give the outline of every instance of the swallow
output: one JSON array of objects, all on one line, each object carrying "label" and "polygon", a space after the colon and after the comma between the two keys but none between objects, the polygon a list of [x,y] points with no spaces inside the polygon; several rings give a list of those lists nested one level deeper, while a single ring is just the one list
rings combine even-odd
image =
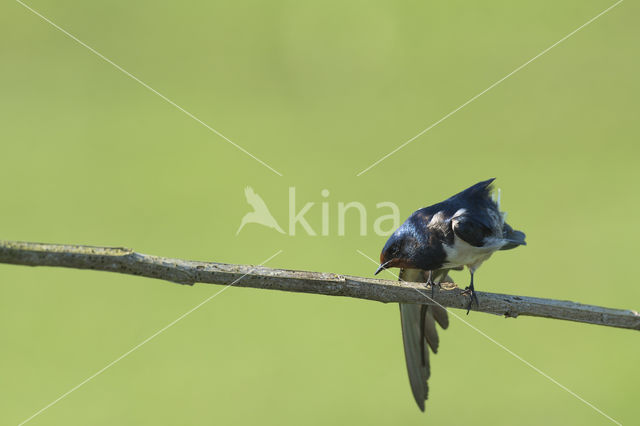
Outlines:
[{"label": "swallow", "polygon": [[471,275],[470,283],[467,288],[471,303],[479,304],[474,287],[474,273],[495,251],[511,249],[521,245],[526,245],[524,232],[515,230],[504,221],[505,213],[501,212],[498,204],[490,196],[493,178],[474,185],[442,202],[417,210],[393,233],[384,246],[380,256],[380,265],[376,272],[393,267],[416,269],[430,271],[427,284],[433,286],[433,271],[444,269],[454,269],[467,266]]},{"label": "swallow", "polygon": [[[470,283],[464,292],[469,296],[468,313],[474,302],[479,305],[474,286],[474,273],[495,251],[512,249],[521,245],[526,245],[524,233],[514,229],[505,222],[505,213],[500,211],[499,203],[491,198],[493,178],[478,183],[441,202],[414,212],[389,238],[381,251],[380,264],[375,275],[385,269],[396,267],[401,268],[400,279],[406,281],[426,281],[427,286],[431,286],[432,297],[437,280],[445,278],[449,270],[468,268],[471,276]],[[408,372],[413,395],[420,409],[424,412],[424,403],[428,395],[427,380],[430,374],[428,345],[435,354],[438,346],[438,337],[435,326],[436,322],[444,329],[449,325],[446,309],[438,305],[422,305],[400,304],[402,333]]]}]

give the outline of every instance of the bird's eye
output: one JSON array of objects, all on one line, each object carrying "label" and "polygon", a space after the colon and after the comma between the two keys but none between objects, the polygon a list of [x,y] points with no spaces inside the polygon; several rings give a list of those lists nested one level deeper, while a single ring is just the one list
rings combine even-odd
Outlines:
[{"label": "bird's eye", "polygon": [[400,247],[396,245],[392,249],[392,256],[395,257],[399,255],[400,251]]}]

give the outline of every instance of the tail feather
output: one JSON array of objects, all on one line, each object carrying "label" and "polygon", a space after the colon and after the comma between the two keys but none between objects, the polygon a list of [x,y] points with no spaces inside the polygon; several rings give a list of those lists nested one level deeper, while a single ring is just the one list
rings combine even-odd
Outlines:
[{"label": "tail feather", "polygon": [[439,339],[436,327],[436,322],[433,313],[433,311],[429,305],[422,305],[423,330],[424,338],[431,349],[436,354],[438,349],[439,343]]},{"label": "tail feather", "polygon": [[428,386],[427,381],[430,376],[429,352],[425,345],[420,328],[421,306],[410,304],[400,304],[401,320],[405,357],[411,389],[415,400],[421,411],[425,411],[425,401],[428,397]]},{"label": "tail feather", "polygon": [[446,329],[448,328],[449,322],[447,312],[445,308],[437,305],[431,305],[431,310],[435,320],[437,321],[441,328]]},{"label": "tail feather", "polygon": [[[448,327],[448,317],[445,308],[435,305],[400,304],[401,322],[406,364],[411,387],[414,398],[421,411],[425,411],[425,402],[428,397],[428,381],[430,374],[429,346],[433,352],[437,353],[439,342],[436,326],[436,322],[443,328]],[[402,269],[400,275],[401,280],[416,282],[426,281],[424,271],[415,269]],[[445,270],[443,276],[447,276]]]}]

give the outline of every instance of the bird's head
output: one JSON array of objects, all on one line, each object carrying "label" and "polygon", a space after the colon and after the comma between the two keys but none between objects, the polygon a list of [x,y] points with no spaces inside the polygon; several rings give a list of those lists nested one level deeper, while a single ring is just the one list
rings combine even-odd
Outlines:
[{"label": "bird's head", "polygon": [[418,259],[420,247],[420,240],[418,236],[411,227],[402,226],[393,233],[384,246],[380,256],[380,264],[375,273],[376,275],[383,270],[394,267],[403,268],[418,268]]}]

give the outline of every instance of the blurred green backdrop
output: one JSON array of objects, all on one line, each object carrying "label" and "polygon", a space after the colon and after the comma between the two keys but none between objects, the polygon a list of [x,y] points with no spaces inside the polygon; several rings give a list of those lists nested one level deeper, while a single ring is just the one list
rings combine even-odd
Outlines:
[{"label": "blurred green backdrop", "polygon": [[[241,217],[250,210],[242,192],[249,184],[263,197],[282,226],[286,226],[289,186],[296,187],[298,204],[316,203],[306,218],[319,231],[321,191],[328,188],[331,210],[341,201],[359,201],[369,209],[369,231],[380,201],[397,202],[403,218],[418,208],[440,200],[481,179],[496,176],[511,223],[528,233],[528,247],[496,255],[476,275],[479,290],[565,299],[622,308],[640,308],[640,287],[635,283],[640,199],[638,191],[639,6],[630,0],[617,7],[362,176],[358,172],[611,5],[613,1],[530,2],[486,1],[375,1],[97,2],[32,0],[28,4],[282,173],[279,177],[14,1],[0,5],[0,191],[0,239],[125,246],[150,254],[235,263],[258,263],[283,250],[268,266],[372,276],[375,266],[355,251],[377,258],[385,239],[371,232],[360,237],[355,213],[349,216],[346,236],[338,236],[333,221],[330,236],[286,235],[252,224],[236,236]],[[441,337],[441,351],[433,360],[430,398],[424,415],[414,406],[405,372],[397,306],[329,297],[231,288],[29,422],[33,425],[376,424],[609,424],[605,418],[456,319]],[[0,265],[0,424],[18,424],[219,289],[208,285],[182,287],[154,280],[97,272]],[[640,341],[636,332],[532,318],[509,319],[474,313],[464,318],[620,422],[630,424],[637,420]],[[466,271],[453,276],[462,284],[469,278]]]}]

